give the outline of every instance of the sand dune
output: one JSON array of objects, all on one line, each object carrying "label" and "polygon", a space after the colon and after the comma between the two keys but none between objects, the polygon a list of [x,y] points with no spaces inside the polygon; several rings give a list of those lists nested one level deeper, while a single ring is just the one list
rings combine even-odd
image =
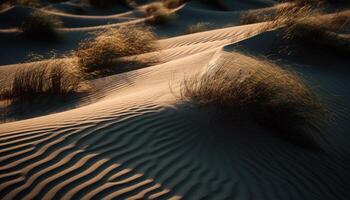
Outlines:
[{"label": "sand dune", "polygon": [[[88,94],[58,106],[53,101],[40,108],[48,112],[38,112],[33,118],[33,111],[29,109],[20,116],[11,116],[6,123],[0,124],[0,199],[286,199],[350,199],[349,186],[350,173],[348,169],[350,165],[349,131],[350,85],[347,81],[349,60],[328,54],[286,55],[275,54],[274,42],[280,30],[273,30],[261,33],[264,23],[237,26],[239,13],[249,9],[269,9],[275,2],[251,0],[230,5],[230,11],[219,11],[197,1],[191,2],[173,11],[179,14],[174,24],[155,27],[155,31],[162,36],[181,26],[179,30],[157,41],[160,50],[132,57],[138,59],[155,56],[160,58],[152,66],[91,80],[94,90]],[[244,63],[253,55],[272,59],[283,67],[296,71],[315,92],[335,117],[323,131],[320,145],[322,150],[308,150],[275,136],[271,131],[253,122],[244,122],[231,125],[224,122],[217,112],[179,103],[179,89],[184,77],[209,70],[224,61],[228,52]],[[65,28],[60,30],[65,39],[62,43],[48,45],[18,38],[14,29],[32,8],[16,6],[0,12],[0,84],[10,84],[16,69],[33,67],[36,63],[25,60],[25,55],[31,52],[44,54],[55,48],[59,56],[75,49],[80,41],[86,39],[91,31],[102,29],[106,26],[122,26],[142,23],[146,18],[124,8],[104,16],[89,6],[87,15],[72,14],[68,8],[77,4],[73,1],[51,5],[58,11],[46,11],[64,20]],[[204,20],[214,24],[219,21],[218,27],[213,30],[184,35],[184,26]],[[203,17],[197,18],[185,19],[192,15]],[[64,60],[76,58],[58,58]]]}]

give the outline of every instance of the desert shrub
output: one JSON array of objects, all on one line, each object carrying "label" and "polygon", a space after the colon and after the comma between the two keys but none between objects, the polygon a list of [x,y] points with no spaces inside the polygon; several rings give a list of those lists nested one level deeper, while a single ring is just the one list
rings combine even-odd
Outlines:
[{"label": "desert shrub", "polygon": [[311,5],[303,5],[289,4],[288,6],[284,6],[277,9],[276,12],[264,19],[261,17],[259,18],[257,13],[252,12],[241,19],[241,24],[260,22],[261,19],[268,20],[267,27],[282,27],[282,43],[275,43],[278,44],[282,44],[282,52],[286,50],[290,53],[295,51],[295,45],[302,45],[317,46],[319,49],[328,50],[339,55],[347,55],[350,51],[350,15],[348,11],[343,12],[333,13],[329,15],[323,14],[321,10],[316,8]]},{"label": "desert shrub", "polygon": [[327,16],[320,17],[304,18],[298,18],[290,20],[285,23],[285,27],[283,33],[283,39],[290,43],[294,43],[319,47],[321,49],[329,51],[335,53],[344,55],[348,55],[350,52],[350,13],[345,12],[335,14],[331,17]]},{"label": "desert shrub", "polygon": [[165,24],[170,22],[175,18],[175,14],[171,12],[168,8],[166,8],[162,2],[154,2],[156,3],[152,3],[146,6],[145,11],[145,12],[147,16],[146,23],[154,25]]},{"label": "desert shrub", "polygon": [[[269,62],[252,58],[237,54],[230,54],[225,57],[224,61],[210,70],[192,77],[185,78],[181,87],[181,97],[182,101],[195,103],[201,107],[213,107],[229,116],[230,119],[239,121],[252,119],[266,127],[276,130],[280,133],[285,133],[286,138],[299,140],[299,133],[304,133],[305,128],[315,127],[320,122],[324,119],[325,110],[319,101],[302,81],[295,73],[285,70]],[[313,136],[308,135],[304,135],[306,140]]]},{"label": "desert shrub", "polygon": [[304,6],[300,6],[296,4],[292,3],[290,4],[283,4],[275,6],[275,10],[271,12],[267,13],[263,13],[255,10],[250,10],[242,14],[240,18],[240,23],[241,25],[246,24],[250,24],[264,22],[269,21],[270,25],[277,26],[282,26],[286,24],[286,23],[294,20],[299,19],[305,18],[318,15],[320,14],[319,10],[314,8],[313,7],[308,5]]},{"label": "desert shrub", "polygon": [[97,33],[96,37],[85,41],[80,44],[78,49],[76,53],[75,53],[78,58],[78,62],[83,71],[90,73],[93,72],[107,72],[111,69],[112,65],[116,64],[121,57],[141,54],[152,51],[156,49],[155,42],[155,35],[151,30],[144,27],[125,27],[123,28],[116,28],[110,29]]},{"label": "desert shrub", "polygon": [[197,23],[193,25],[188,26],[187,30],[186,31],[187,34],[190,34],[200,32],[206,31],[210,29],[211,28],[211,24],[210,23],[200,22],[198,23]]},{"label": "desert shrub", "polygon": [[51,96],[60,96],[62,97],[74,93],[78,92],[80,85],[81,81],[82,81],[78,73],[70,69],[70,66],[66,63],[62,61],[57,61],[54,60],[46,62],[41,62],[30,68],[26,68],[17,70],[15,74],[12,82],[8,88],[3,88],[0,94],[0,99],[15,101],[26,101],[31,100],[35,98],[41,98]]},{"label": "desert shrub", "polygon": [[63,22],[59,20],[56,16],[53,16],[49,14],[47,14],[41,11],[33,11],[26,19],[20,27],[19,29],[21,30],[23,35],[27,37],[39,39],[44,40],[51,40],[56,39],[58,38],[58,34],[57,29],[63,26]]}]

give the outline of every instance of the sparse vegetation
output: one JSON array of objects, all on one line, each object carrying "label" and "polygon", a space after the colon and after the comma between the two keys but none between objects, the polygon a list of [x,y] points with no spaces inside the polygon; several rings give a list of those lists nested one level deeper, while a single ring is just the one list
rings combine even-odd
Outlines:
[{"label": "sparse vegetation", "polygon": [[187,30],[186,31],[187,34],[190,34],[200,32],[206,31],[210,29],[211,28],[211,24],[210,23],[200,22],[198,23],[197,23],[193,25],[188,26]]},{"label": "sparse vegetation", "polygon": [[33,11],[28,17],[19,28],[22,32],[24,36],[31,38],[34,38],[42,40],[54,40],[58,39],[58,35],[57,28],[59,28],[63,26],[63,22],[59,20],[56,16],[53,16],[49,14],[47,14],[41,11]]},{"label": "sparse vegetation", "polygon": [[283,35],[283,39],[289,42],[296,42],[300,44],[304,44],[318,47],[322,49],[337,53],[340,55],[348,55],[350,52],[350,12],[344,12],[342,13],[337,13],[332,16],[328,16],[309,18],[304,18],[287,21]]},{"label": "sparse vegetation", "polygon": [[119,62],[121,57],[141,54],[152,51],[156,49],[155,42],[156,37],[153,32],[145,27],[126,27],[124,28],[118,28],[110,29],[97,33],[96,37],[88,40],[81,43],[79,48],[75,54],[78,58],[78,62],[83,71],[90,73],[93,72],[102,73],[107,72],[111,70],[113,65]]},{"label": "sparse vegetation", "polygon": [[[331,50],[331,52],[335,52],[339,55],[347,55],[350,51],[350,13],[347,11],[329,14],[322,13],[318,6],[314,6],[314,4],[321,5],[323,1],[301,1],[298,3],[287,4],[287,6],[277,7],[276,12],[265,16],[253,11],[247,13],[241,17],[241,24],[257,23],[264,21],[270,21],[266,24],[267,29],[277,27],[283,27],[282,41],[284,41],[283,45],[294,44],[292,45],[298,44],[314,46],[327,50]],[[290,47],[287,51],[293,51]]]},{"label": "sparse vegetation", "polygon": [[240,24],[242,25],[246,24],[250,24],[264,22],[270,21],[270,25],[277,26],[282,26],[288,22],[289,21],[296,19],[306,18],[320,14],[318,10],[313,8],[313,7],[308,5],[306,6],[300,6],[296,4],[292,3],[294,4],[287,4],[279,5],[275,6],[275,10],[271,12],[267,13],[261,12],[255,10],[251,10],[244,13],[240,18]]},{"label": "sparse vegetation", "polygon": [[[325,111],[321,104],[304,83],[293,73],[283,69],[269,62],[256,59],[236,54],[227,55],[224,62],[208,71],[203,74],[199,74],[185,79],[181,87],[181,99],[185,102],[192,102],[202,107],[214,107],[238,121],[252,119],[270,128],[287,133],[284,136],[294,139],[299,139],[297,134],[305,128],[313,127],[324,119]],[[291,134],[290,131],[296,131]],[[308,139],[309,135],[304,137]]]},{"label": "sparse vegetation", "polygon": [[171,12],[168,8],[166,8],[162,2],[157,2],[149,4],[145,9],[145,12],[148,17],[146,21],[146,23],[154,25],[164,24],[168,23],[174,19],[175,18],[175,14]]},{"label": "sparse vegetation", "polygon": [[17,101],[29,101],[35,98],[44,98],[50,96],[60,96],[62,97],[74,93],[78,92],[82,80],[81,79],[78,73],[70,69],[70,66],[66,63],[62,61],[50,60],[52,61],[45,61],[37,63],[36,65],[29,68],[22,68],[18,70],[15,74],[12,82],[8,88],[3,88],[0,93],[0,99],[4,100]]}]

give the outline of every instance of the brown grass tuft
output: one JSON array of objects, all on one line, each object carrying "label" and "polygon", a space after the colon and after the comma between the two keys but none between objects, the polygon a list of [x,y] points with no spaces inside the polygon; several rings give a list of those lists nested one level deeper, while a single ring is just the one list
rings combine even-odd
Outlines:
[{"label": "brown grass tuft", "polygon": [[82,80],[77,72],[72,71],[69,65],[62,61],[53,60],[46,62],[41,62],[30,68],[21,69],[17,70],[15,74],[12,82],[9,88],[3,88],[0,94],[0,99],[15,101],[27,101],[31,100],[35,98],[39,98],[51,96],[60,96],[62,97],[74,93],[78,92]]},{"label": "brown grass tuft", "polygon": [[278,26],[282,26],[288,22],[292,21],[296,19],[301,19],[313,16],[320,14],[319,10],[315,9],[311,6],[308,5],[304,6],[300,6],[294,3],[290,3],[288,4],[282,4],[275,6],[275,10],[269,13],[261,12],[255,10],[251,10],[246,12],[242,15],[241,14],[240,23],[242,25],[246,24],[250,24],[264,22],[270,21],[270,26],[272,25],[277,27]]},{"label": "brown grass tuft", "polygon": [[296,74],[280,68],[272,63],[236,54],[229,54],[223,63],[208,71],[203,74],[199,74],[185,79],[181,87],[181,99],[185,102],[192,102],[202,107],[213,107],[224,112],[233,118],[233,120],[241,120],[252,119],[267,127],[275,129],[281,132],[298,131],[291,135],[284,135],[298,140],[296,135],[306,127],[313,127],[324,119],[325,111],[321,104],[308,88],[296,75]]},{"label": "brown grass tuft", "polygon": [[125,27],[123,28],[116,28],[110,29],[97,33],[96,37],[88,40],[81,43],[79,48],[76,53],[76,55],[78,58],[78,62],[83,71],[90,73],[93,72],[107,72],[111,70],[112,65],[121,63],[117,61],[122,57],[141,54],[153,51],[156,49],[155,42],[156,37],[154,33],[149,29],[145,27]]},{"label": "brown grass tuft", "polygon": [[316,46],[324,50],[343,55],[348,55],[350,52],[350,12],[344,12],[342,13],[337,13],[330,17],[330,16],[306,18],[298,19],[287,21],[283,35],[283,39],[289,42],[294,43],[303,44],[315,47]]},{"label": "brown grass tuft", "polygon": [[[295,3],[288,4],[281,6],[276,9],[276,12],[269,15],[262,16],[258,13],[251,11],[241,17],[241,24],[257,23],[264,21],[269,21],[266,25],[265,30],[266,30],[278,27],[282,27],[282,32],[283,50],[293,51],[293,48],[289,48],[288,46],[297,44],[302,45],[316,46],[321,49],[336,53],[339,55],[347,55],[350,51],[350,12],[346,11],[329,14],[324,14],[319,7],[315,6],[308,1],[300,1],[298,4],[297,1],[293,1]],[[320,1],[314,1],[318,5],[322,5]]]},{"label": "brown grass tuft", "polygon": [[56,16],[53,16],[49,14],[47,14],[41,11],[33,11],[28,17],[19,28],[24,36],[37,39],[44,40],[54,40],[58,38],[58,35],[57,28],[61,28],[63,26],[63,22],[59,20]]}]

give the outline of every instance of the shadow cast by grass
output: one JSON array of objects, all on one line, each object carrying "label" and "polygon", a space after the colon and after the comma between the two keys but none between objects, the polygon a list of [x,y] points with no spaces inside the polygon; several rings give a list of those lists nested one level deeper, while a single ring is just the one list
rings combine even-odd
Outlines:
[{"label": "shadow cast by grass", "polygon": [[63,27],[63,23],[58,17],[45,13],[41,11],[34,11],[29,15],[19,28],[21,32],[21,36],[28,39],[33,39],[37,41],[50,42],[57,42],[61,40],[62,38],[57,29],[61,28]]},{"label": "shadow cast by grass", "polygon": [[30,101],[15,101],[11,102],[7,101],[0,101],[0,123],[4,123],[14,121],[28,119],[32,118],[64,111],[76,108],[80,106],[80,100],[87,96],[89,94],[86,92],[80,92],[82,93],[77,93],[67,96],[63,96],[49,95],[33,97]]}]

